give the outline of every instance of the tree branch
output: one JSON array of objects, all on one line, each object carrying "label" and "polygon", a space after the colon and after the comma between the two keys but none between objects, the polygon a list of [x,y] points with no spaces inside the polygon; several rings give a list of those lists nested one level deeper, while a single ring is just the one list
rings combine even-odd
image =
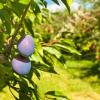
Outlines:
[{"label": "tree branch", "polygon": [[8,57],[11,52],[15,39],[21,27],[27,12],[31,4],[32,0],[30,0],[30,1],[23,13],[19,24],[18,25],[13,35],[9,45],[7,49],[5,51],[5,55]]}]

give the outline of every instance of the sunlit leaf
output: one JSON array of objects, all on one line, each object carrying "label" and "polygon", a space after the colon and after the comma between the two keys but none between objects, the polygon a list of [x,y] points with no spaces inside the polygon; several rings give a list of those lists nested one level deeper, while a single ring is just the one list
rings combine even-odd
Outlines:
[{"label": "sunlit leaf", "polygon": [[43,48],[40,42],[39,41],[38,39],[35,44],[36,49],[41,56],[43,56]]},{"label": "sunlit leaf", "polygon": [[35,74],[40,81],[40,74],[38,70],[34,69],[33,69]]},{"label": "sunlit leaf", "polygon": [[49,91],[44,94],[46,95],[50,95],[56,98],[56,100],[70,100],[68,97],[64,96],[61,92],[57,91]]},{"label": "sunlit leaf", "polygon": [[43,49],[49,53],[54,55],[58,58],[62,57],[61,56],[60,50],[59,52],[57,49],[56,49],[52,47],[44,47]]},{"label": "sunlit leaf", "polygon": [[80,52],[79,52],[74,48],[70,46],[67,46],[59,44],[57,44],[53,45],[59,47],[66,52],[68,52],[68,51],[73,54],[81,55]]},{"label": "sunlit leaf", "polygon": [[34,55],[31,56],[31,60],[36,62],[40,62],[43,63],[42,57],[40,55],[36,50],[34,54]]},{"label": "sunlit leaf", "polygon": [[4,4],[0,3],[0,9],[3,9],[3,5]]},{"label": "sunlit leaf", "polygon": [[67,1],[69,5],[70,6],[73,2],[73,0],[67,0]]},{"label": "sunlit leaf", "polygon": [[30,1],[31,0],[19,0],[19,3],[27,5]]},{"label": "sunlit leaf", "polygon": [[66,45],[75,46],[75,42],[74,44],[73,40],[69,39],[65,39],[61,40],[61,44],[62,43]]}]

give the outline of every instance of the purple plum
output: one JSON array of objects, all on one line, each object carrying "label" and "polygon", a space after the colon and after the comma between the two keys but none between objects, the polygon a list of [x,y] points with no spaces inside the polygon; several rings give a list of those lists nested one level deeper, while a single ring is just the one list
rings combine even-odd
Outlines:
[{"label": "purple plum", "polygon": [[15,72],[21,75],[28,74],[30,72],[31,68],[31,63],[29,59],[24,57],[20,55],[16,56],[18,57],[12,59],[12,67]]},{"label": "purple plum", "polygon": [[33,39],[31,35],[26,35],[19,41],[17,47],[18,45],[18,50],[22,56],[27,57],[31,55],[32,55],[32,54],[34,51],[34,43]]}]

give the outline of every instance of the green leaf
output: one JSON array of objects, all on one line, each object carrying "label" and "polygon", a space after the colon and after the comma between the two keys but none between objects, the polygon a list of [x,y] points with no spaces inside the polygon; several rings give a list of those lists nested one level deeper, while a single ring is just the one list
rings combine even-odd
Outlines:
[{"label": "green leaf", "polygon": [[0,3],[0,9],[3,9],[3,5],[4,4]]},{"label": "green leaf", "polygon": [[29,19],[25,19],[25,23],[26,27],[30,33],[34,36],[34,33],[32,27],[32,23]]},{"label": "green leaf", "polygon": [[43,63],[42,57],[40,55],[36,49],[35,48],[35,53],[32,55],[30,59],[33,61]]},{"label": "green leaf", "polygon": [[37,39],[35,43],[36,50],[42,57],[43,55],[43,49],[41,44],[39,40]]},{"label": "green leaf", "polygon": [[81,55],[80,52],[79,52],[74,48],[70,46],[66,46],[61,44],[55,44],[54,46],[60,47],[60,48],[66,52],[68,52],[68,51],[73,54]]},{"label": "green leaf", "polygon": [[4,2],[5,4],[7,0],[0,0],[0,2],[4,4]]},{"label": "green leaf", "polygon": [[29,82],[30,82],[34,89],[32,89],[32,91],[34,94],[36,99],[30,99],[33,100],[40,100],[39,93],[38,92],[37,85],[33,82],[35,81],[29,80]]},{"label": "green leaf", "polygon": [[61,52],[56,49],[52,47],[43,47],[43,50],[47,51],[49,53],[54,55],[58,58],[59,58],[63,55],[60,53]]},{"label": "green leaf", "polygon": [[58,0],[52,0],[53,2],[59,5],[59,4]]},{"label": "green leaf", "polygon": [[61,0],[65,5],[67,8],[70,14],[70,7],[67,0]]},{"label": "green leaf", "polygon": [[43,6],[44,5],[46,8],[47,6],[47,2],[45,0],[41,0]]},{"label": "green leaf", "polygon": [[34,1],[32,2],[32,6],[31,6],[34,14],[37,16],[37,14],[41,12],[39,5]]},{"label": "green leaf", "polygon": [[3,8],[5,9],[1,9],[0,12],[0,17],[2,21],[3,27],[5,30],[8,35],[11,31],[11,19],[10,21],[11,17],[11,12],[8,11],[7,8]]},{"label": "green leaf", "polygon": [[67,1],[70,7],[71,3],[72,5],[73,0],[67,0]]},{"label": "green leaf", "polygon": [[3,46],[4,41],[4,37],[3,33],[0,33],[0,51]]},{"label": "green leaf", "polygon": [[45,64],[47,64],[47,65],[52,67],[54,63],[52,59],[52,54],[51,56],[48,52],[44,52],[44,56],[42,58]]},{"label": "green leaf", "polygon": [[[46,95],[51,95],[53,99],[53,97],[56,97],[56,100],[70,100],[68,97],[64,96],[61,92],[57,91],[49,91],[44,94]],[[58,99],[58,97],[59,97],[59,98]]]},{"label": "green leaf", "polygon": [[62,42],[60,43],[67,45],[73,46],[74,48],[75,44],[71,39],[64,39],[60,41]]},{"label": "green leaf", "polygon": [[41,62],[35,63],[37,62],[32,62],[33,68],[33,70],[36,69],[34,70],[38,69],[45,72],[53,73],[57,74],[58,73],[54,70],[53,66],[49,66],[48,64],[44,63],[39,63]]},{"label": "green leaf", "polygon": [[13,2],[10,2],[10,6],[9,6],[12,11],[19,17],[22,15],[23,11],[24,10],[26,6],[18,2],[18,0],[17,0]]},{"label": "green leaf", "polygon": [[[12,75],[12,72],[11,71],[12,71],[11,67],[7,66],[7,67],[4,65],[3,64],[0,64],[0,75],[1,77],[0,77],[0,92],[7,85],[6,81],[8,81],[7,77],[9,77],[9,76]],[[11,73],[10,75],[8,74]],[[9,76],[8,76],[9,75]]]},{"label": "green leaf", "polygon": [[19,0],[19,3],[26,5],[29,4],[30,0]]},{"label": "green leaf", "polygon": [[40,74],[38,70],[34,69],[33,69],[35,74],[40,81]]},{"label": "green leaf", "polygon": [[6,20],[3,24],[6,28],[6,33],[9,34],[11,33],[11,23]]}]

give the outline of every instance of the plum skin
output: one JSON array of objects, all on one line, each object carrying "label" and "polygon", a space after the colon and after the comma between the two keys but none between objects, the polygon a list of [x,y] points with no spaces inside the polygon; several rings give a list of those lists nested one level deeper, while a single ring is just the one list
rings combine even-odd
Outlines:
[{"label": "plum skin", "polygon": [[28,74],[30,72],[31,68],[31,61],[30,63],[29,59],[25,58],[21,57],[23,58],[19,57],[17,58],[13,58],[12,61],[12,67],[15,72],[21,75]]},{"label": "plum skin", "polygon": [[31,55],[32,55],[32,54],[34,51],[34,43],[33,39],[31,35],[27,35],[25,36],[19,41],[17,46],[18,48],[18,50],[22,56],[27,57]]}]

